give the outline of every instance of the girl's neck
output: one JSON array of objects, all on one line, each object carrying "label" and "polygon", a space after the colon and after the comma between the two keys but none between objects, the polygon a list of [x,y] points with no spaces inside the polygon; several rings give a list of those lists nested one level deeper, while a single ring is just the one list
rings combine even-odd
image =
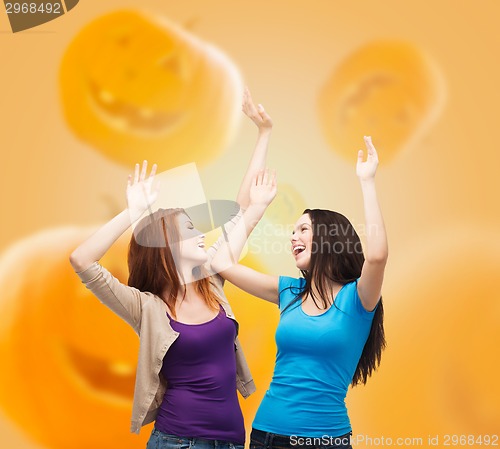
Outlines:
[{"label": "girl's neck", "polygon": [[[335,282],[331,281],[326,284],[326,292],[328,296],[324,298],[330,305],[333,301],[333,300],[338,292],[342,287],[342,284]],[[311,291],[316,298],[321,298],[322,296],[319,291],[315,282],[314,279],[311,279]]]}]

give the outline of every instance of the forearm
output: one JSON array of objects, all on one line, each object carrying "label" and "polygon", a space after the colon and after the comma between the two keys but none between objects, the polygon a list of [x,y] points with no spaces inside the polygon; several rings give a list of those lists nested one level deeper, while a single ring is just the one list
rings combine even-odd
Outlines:
[{"label": "forearm", "polygon": [[242,209],[247,209],[250,203],[250,190],[252,179],[259,170],[265,168],[269,141],[271,134],[271,129],[259,130],[257,142],[250,161],[247,170],[240,187],[237,197],[237,201],[240,205]]},{"label": "forearm", "polygon": [[94,262],[100,260],[113,244],[131,225],[131,220],[129,210],[125,209],[104,225],[74,250],[70,256],[70,262],[76,272],[82,271],[89,267]]},{"label": "forearm", "polygon": [[372,262],[386,262],[388,255],[388,250],[387,237],[384,223],[377,197],[374,178],[368,180],[361,180],[361,185],[363,196],[365,216],[366,238],[366,242],[365,259]]},{"label": "forearm", "polygon": [[264,214],[266,206],[258,205],[249,205],[241,218],[230,232],[226,236],[227,238],[218,250],[211,263],[212,269],[217,272],[223,271],[238,261],[247,240],[249,236]]}]

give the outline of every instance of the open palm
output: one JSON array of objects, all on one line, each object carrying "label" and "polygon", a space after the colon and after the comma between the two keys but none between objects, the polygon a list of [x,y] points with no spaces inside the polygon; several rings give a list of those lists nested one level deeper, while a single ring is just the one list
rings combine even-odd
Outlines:
[{"label": "open palm", "polygon": [[267,114],[262,105],[259,104],[257,108],[254,104],[249,90],[250,89],[245,88],[243,99],[242,109],[245,114],[254,122],[261,131],[267,130],[271,131],[273,124],[271,117]]},{"label": "open palm", "polygon": [[260,170],[254,178],[250,190],[250,204],[255,205],[260,205],[266,207],[273,201],[277,193],[276,171],[264,170]]},{"label": "open palm", "polygon": [[159,192],[159,182],[154,183],[154,180],[157,168],[156,164],[153,165],[150,175],[147,178],[147,161],[143,161],[142,170],[140,170],[140,165],[136,163],[134,176],[129,175],[126,193],[128,207],[133,221],[137,219],[147,210],[150,210],[153,203],[157,200]]},{"label": "open palm", "polygon": [[377,169],[378,163],[378,155],[376,150],[373,144],[370,136],[365,136],[364,139],[367,150],[367,160],[363,161],[364,154],[363,150],[359,150],[357,163],[356,170],[357,175],[361,180],[365,180],[369,179],[374,178]]}]

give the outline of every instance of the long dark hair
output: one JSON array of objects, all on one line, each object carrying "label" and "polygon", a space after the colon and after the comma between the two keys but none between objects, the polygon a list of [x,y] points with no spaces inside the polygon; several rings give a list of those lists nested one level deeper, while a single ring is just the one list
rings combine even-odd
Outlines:
[{"label": "long dark hair", "polygon": [[[332,283],[346,284],[355,281],[360,277],[364,259],[361,242],[358,235],[349,220],[343,215],[333,211],[318,209],[306,209],[303,213],[309,215],[312,223],[313,235],[309,270],[300,270],[306,281],[304,289],[299,292],[294,300],[284,309],[282,314],[292,305],[310,296],[317,307],[321,309],[326,309],[331,305],[329,301]],[[386,345],[383,321],[384,314],[382,298],[380,298],[372,323],[369,335],[352,379],[352,385],[366,384],[368,378],[380,364],[382,352]],[[312,284],[314,284],[317,294],[313,291]],[[337,307],[334,300],[333,306]]]},{"label": "long dark hair", "polygon": [[[176,268],[180,260],[179,243],[181,239],[177,219],[180,214],[187,215],[184,209],[160,209],[142,219],[135,229],[130,241],[128,255],[128,262],[129,272],[128,285],[143,291],[150,292],[160,297],[168,306],[172,316],[176,319],[175,308],[177,297],[180,292],[185,296],[186,290],[180,278]],[[220,299],[214,290],[210,276],[204,272],[204,268],[200,266],[193,269],[196,291],[200,293],[209,307],[214,310],[218,310]],[[169,293],[164,297],[165,291]]]}]

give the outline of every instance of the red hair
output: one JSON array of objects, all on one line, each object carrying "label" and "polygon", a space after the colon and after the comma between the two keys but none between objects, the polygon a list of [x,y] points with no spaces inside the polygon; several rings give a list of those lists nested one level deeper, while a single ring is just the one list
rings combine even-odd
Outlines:
[{"label": "red hair", "polygon": [[[182,291],[184,299],[186,291],[176,268],[180,262],[179,242],[181,241],[177,217],[182,214],[187,215],[184,209],[161,209],[143,218],[135,229],[129,245],[128,258],[128,264],[129,272],[128,285],[143,291],[147,291],[160,297],[167,305],[172,316],[176,319],[175,306],[178,296]],[[219,310],[220,298],[214,290],[213,280],[201,265],[193,270],[195,277],[194,285],[197,292],[201,294],[207,305],[214,310]]]}]

